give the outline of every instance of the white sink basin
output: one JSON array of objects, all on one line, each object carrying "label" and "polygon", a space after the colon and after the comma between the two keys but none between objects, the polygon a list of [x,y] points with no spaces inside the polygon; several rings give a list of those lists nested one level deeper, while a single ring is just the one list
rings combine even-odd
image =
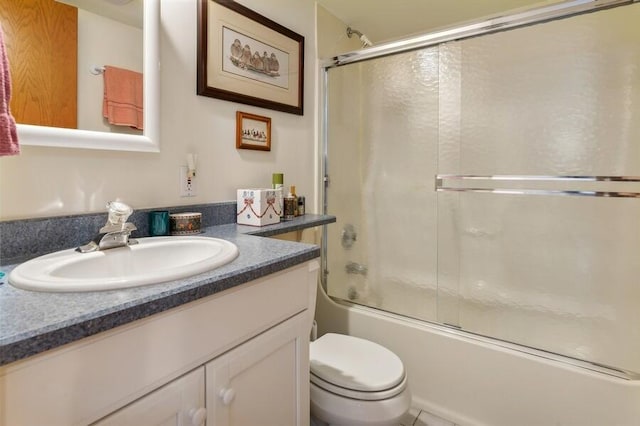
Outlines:
[{"label": "white sink basin", "polygon": [[9,276],[9,283],[16,287],[28,290],[56,292],[91,291],[119,289],[159,283],[183,278],[211,270],[231,262],[238,256],[238,250],[235,244],[225,240],[205,237],[186,236],[182,237],[154,237],[137,239],[138,243],[130,246],[86,253],[80,253],[72,249],[62,251],[42,256],[23,263],[14,269]]}]

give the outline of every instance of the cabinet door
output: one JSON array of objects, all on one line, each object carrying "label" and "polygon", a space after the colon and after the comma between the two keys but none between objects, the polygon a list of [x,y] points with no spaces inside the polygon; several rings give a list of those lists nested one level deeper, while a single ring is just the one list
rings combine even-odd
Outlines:
[{"label": "cabinet door", "polygon": [[97,426],[204,426],[206,414],[204,407],[204,367],[201,367],[173,381],[99,421],[93,424]]},{"label": "cabinet door", "polygon": [[207,426],[236,426],[257,425],[264,426],[309,425],[309,394],[308,351],[309,335],[307,313],[303,312],[245,343],[206,365]]}]

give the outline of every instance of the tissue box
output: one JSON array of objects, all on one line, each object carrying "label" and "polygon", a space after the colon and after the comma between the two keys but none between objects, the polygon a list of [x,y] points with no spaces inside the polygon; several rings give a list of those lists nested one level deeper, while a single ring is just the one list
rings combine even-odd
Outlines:
[{"label": "tissue box", "polygon": [[239,189],[237,192],[237,223],[245,225],[261,226],[278,223],[280,222],[281,209],[279,200],[282,199],[281,190],[267,189]]}]

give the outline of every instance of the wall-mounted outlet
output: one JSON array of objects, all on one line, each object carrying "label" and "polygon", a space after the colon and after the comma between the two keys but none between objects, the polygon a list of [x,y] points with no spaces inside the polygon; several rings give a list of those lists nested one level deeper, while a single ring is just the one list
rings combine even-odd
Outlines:
[{"label": "wall-mounted outlet", "polygon": [[196,190],[196,186],[195,177],[189,177],[188,172],[188,166],[181,166],[179,169],[179,174],[180,196],[183,197],[191,197],[197,195]]}]

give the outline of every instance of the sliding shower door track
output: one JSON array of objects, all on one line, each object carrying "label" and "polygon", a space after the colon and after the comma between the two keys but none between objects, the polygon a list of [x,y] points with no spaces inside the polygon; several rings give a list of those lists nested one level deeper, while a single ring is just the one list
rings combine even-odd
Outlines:
[{"label": "sliding shower door track", "polygon": [[415,325],[430,328],[451,335],[489,345],[494,345],[521,353],[569,365],[605,375],[631,381],[640,380],[640,373],[630,371],[594,362],[587,361],[556,353],[491,337],[486,336],[465,330],[459,326],[439,323],[425,320],[417,319],[382,310],[332,297],[331,298],[334,302],[347,307],[367,312],[371,312],[397,320],[407,322]]}]

